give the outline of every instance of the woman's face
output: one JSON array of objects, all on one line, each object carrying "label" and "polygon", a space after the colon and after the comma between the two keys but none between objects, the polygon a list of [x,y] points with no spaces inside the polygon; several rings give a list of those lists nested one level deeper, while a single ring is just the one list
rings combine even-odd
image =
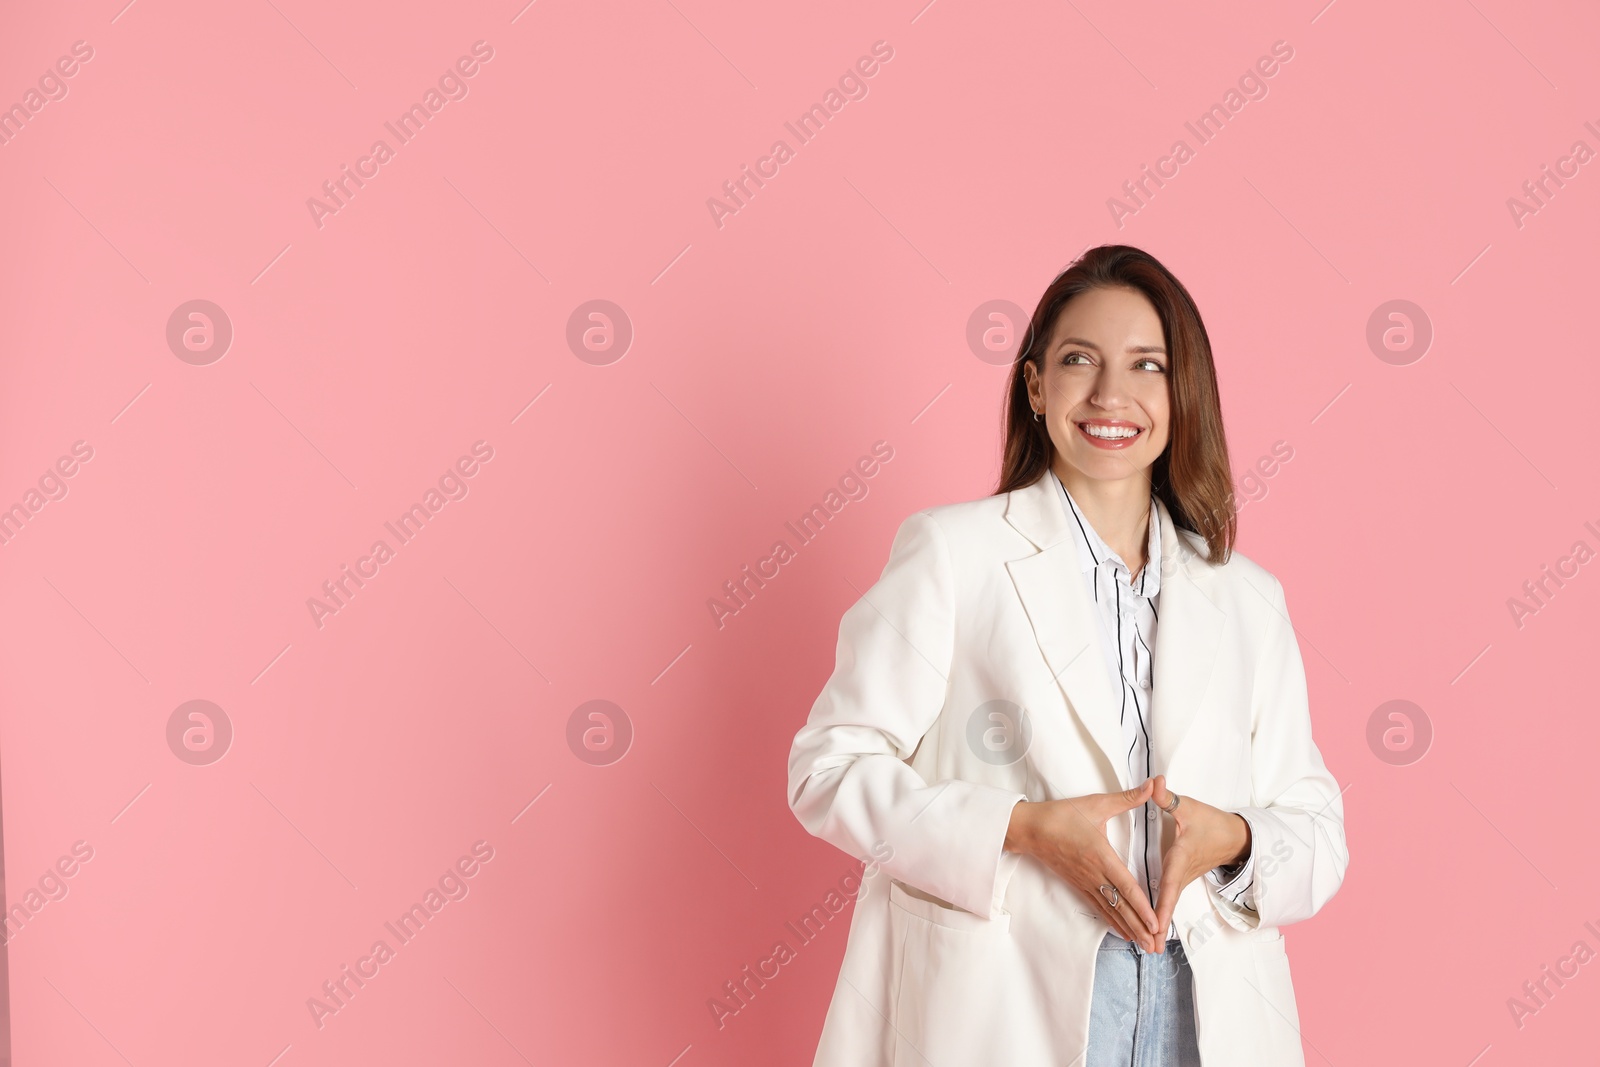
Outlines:
[{"label": "woman's face", "polygon": [[1033,409],[1042,412],[1054,447],[1057,470],[1062,462],[1089,480],[1113,480],[1147,476],[1150,467],[1166,448],[1170,432],[1169,356],[1165,349],[1161,321],[1151,302],[1136,289],[1090,289],[1072,298],[1059,315],[1041,361],[1042,373],[1030,361],[1025,369]]}]

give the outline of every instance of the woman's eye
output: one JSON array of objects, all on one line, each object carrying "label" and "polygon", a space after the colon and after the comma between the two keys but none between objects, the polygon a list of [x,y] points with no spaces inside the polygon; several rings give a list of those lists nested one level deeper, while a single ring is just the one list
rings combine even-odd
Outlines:
[{"label": "woman's eye", "polygon": [[1078,352],[1073,352],[1063,356],[1062,363],[1065,365],[1072,365],[1075,360],[1080,358],[1087,361],[1090,357],[1086,353]]},{"label": "woman's eye", "polygon": [[1152,359],[1140,360],[1140,364],[1158,372],[1164,372],[1165,368],[1159,362]]}]

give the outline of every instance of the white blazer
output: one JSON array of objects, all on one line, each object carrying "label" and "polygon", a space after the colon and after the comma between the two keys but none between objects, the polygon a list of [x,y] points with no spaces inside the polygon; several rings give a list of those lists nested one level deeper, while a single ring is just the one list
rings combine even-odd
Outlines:
[{"label": "white blazer", "polygon": [[[788,762],[788,803],[805,829],[867,863],[839,975],[814,1061],[820,1067],[1068,1067],[1085,1054],[1096,953],[1109,927],[1078,892],[1038,861],[1002,849],[1013,804],[1130,788],[1115,699],[1063,507],[1047,475],[1024,489],[916,512],[901,523],[880,579],[842,616],[835,668],[794,740]],[[1253,816],[1256,913],[1231,904],[1200,876],[1181,891],[1173,918],[1192,969],[1198,1043],[1204,1064],[1243,1067],[1304,1064],[1283,927],[1314,915],[1340,888],[1348,862],[1340,790],[1313,743],[1303,665],[1279,581],[1237,551],[1222,567],[1205,562],[1203,538],[1175,528],[1166,505],[1158,503],[1162,543],[1159,639],[1153,670],[1152,763],[1175,792]],[[1020,705],[1023,742],[997,756],[984,737],[996,699]],[[1106,824],[1109,843],[1127,861],[1137,809]],[[1170,847],[1175,825],[1162,815],[1162,850]]]}]

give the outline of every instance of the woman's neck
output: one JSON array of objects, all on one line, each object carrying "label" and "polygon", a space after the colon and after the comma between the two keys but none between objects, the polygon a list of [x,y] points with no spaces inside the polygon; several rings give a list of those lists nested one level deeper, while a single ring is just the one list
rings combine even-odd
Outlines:
[{"label": "woman's neck", "polygon": [[1145,564],[1151,514],[1151,488],[1147,470],[1118,480],[1089,479],[1075,469],[1057,461],[1053,469],[1097,534],[1128,567],[1133,577],[1137,578]]}]

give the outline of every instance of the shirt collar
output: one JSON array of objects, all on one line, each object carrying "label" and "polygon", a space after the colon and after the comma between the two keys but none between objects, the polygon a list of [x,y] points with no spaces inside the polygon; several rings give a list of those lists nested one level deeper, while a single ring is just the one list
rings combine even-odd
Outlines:
[{"label": "shirt collar", "polygon": [[[1131,574],[1128,566],[1102,539],[1087,520],[1053,469],[1050,473],[1059,493],[1077,544],[1081,569],[1086,572],[1094,570],[1100,563],[1111,563],[1114,574],[1127,586]],[[1131,589],[1136,595],[1153,598],[1160,590],[1161,533],[1159,513],[1152,493],[1146,552],[1147,562],[1141,573],[1139,583]]]}]

